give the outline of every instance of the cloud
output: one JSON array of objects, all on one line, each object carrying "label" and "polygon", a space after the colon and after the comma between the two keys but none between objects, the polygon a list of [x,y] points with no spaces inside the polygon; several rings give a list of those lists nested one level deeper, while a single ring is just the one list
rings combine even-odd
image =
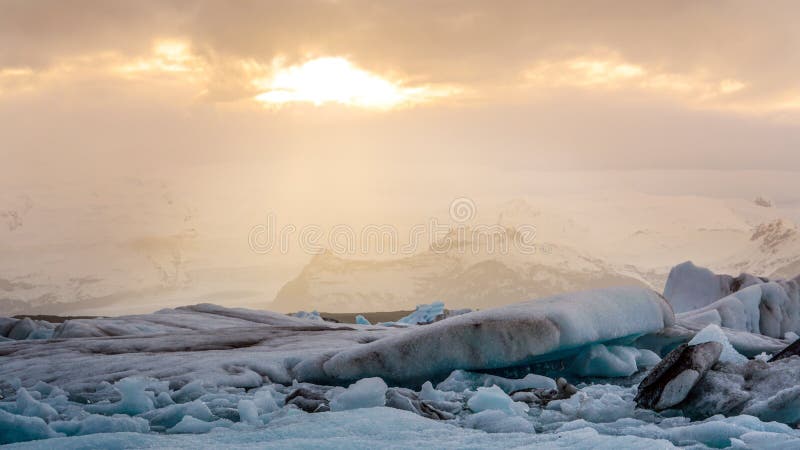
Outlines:
[{"label": "cloud", "polygon": [[730,80],[720,92],[742,84],[736,95],[747,104],[792,105],[783,98],[793,97],[800,58],[793,45],[800,37],[794,18],[800,14],[800,3],[789,1],[771,2],[769,8],[750,2],[648,2],[647,6],[637,1],[525,2],[388,2],[305,0],[290,2],[239,1],[234,5],[219,1],[111,2],[80,0],[73,2],[32,2],[11,0],[5,3],[0,25],[0,67],[28,67],[36,71],[82,55],[112,52],[134,62],[151,57],[153,43],[168,38],[188,41],[195,56],[210,65],[210,99],[251,95],[244,87],[250,82],[234,79],[243,61],[267,66],[281,56],[289,67],[320,57],[345,55],[352,64],[374,73],[398,72],[412,85],[439,84],[467,86],[476,91],[491,92],[494,87],[511,85],[534,65],[552,61],[564,61],[599,47],[610,50],[629,66],[616,66],[617,77],[638,69],[657,72],[646,79],[652,87],[679,89],[687,84],[697,91],[698,74],[702,74],[705,92],[716,89],[710,84]]}]

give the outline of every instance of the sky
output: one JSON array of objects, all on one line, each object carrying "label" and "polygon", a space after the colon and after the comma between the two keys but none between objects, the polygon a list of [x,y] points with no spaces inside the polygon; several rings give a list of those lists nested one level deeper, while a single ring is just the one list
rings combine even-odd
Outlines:
[{"label": "sky", "polygon": [[370,170],[415,159],[428,166],[458,164],[499,169],[741,169],[798,170],[800,35],[796,22],[798,2],[646,2],[468,2],[253,1],[63,2],[3,0],[0,18],[0,110],[4,156],[14,167],[59,170],[75,165],[105,172],[220,163],[292,164],[311,159],[340,162]]},{"label": "sky", "polygon": [[[800,136],[800,3],[793,1],[550,1],[180,1],[0,1],[0,211],[49,209],[48,221],[37,225],[51,240],[92,243],[106,238],[182,234],[183,221],[203,216],[210,233],[239,236],[273,210],[289,221],[412,221],[434,209],[445,211],[453,197],[490,198],[500,201],[528,195],[589,194],[610,188],[658,194],[748,198],[760,195],[799,206]],[[21,242],[42,242],[41,235],[0,234],[0,249]],[[168,218],[162,203],[176,210]]]}]

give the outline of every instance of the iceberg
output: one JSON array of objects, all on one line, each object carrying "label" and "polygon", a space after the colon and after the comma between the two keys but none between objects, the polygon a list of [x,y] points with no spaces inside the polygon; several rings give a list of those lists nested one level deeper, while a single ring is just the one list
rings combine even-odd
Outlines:
[{"label": "iceberg", "polygon": [[592,344],[580,353],[573,361],[570,367],[571,372],[584,377],[627,377],[642,369],[656,365],[661,359],[658,355],[648,349],[639,349],[634,347],[597,344]]},{"label": "iceberg", "polygon": [[355,319],[355,323],[359,325],[371,325],[370,321],[365,318],[364,316],[359,314],[360,315],[356,315]]},{"label": "iceberg", "polygon": [[795,281],[786,284],[781,284],[777,282],[770,282],[752,285],[711,303],[704,307],[677,315],[677,319],[682,322],[688,322],[700,325],[713,324],[735,330],[764,335],[780,339],[788,333],[800,332],[800,289]]},{"label": "iceberg", "polygon": [[414,312],[398,320],[397,323],[416,325],[427,324],[434,322],[444,317],[444,308],[445,306],[443,302],[433,302],[435,303],[418,305]]},{"label": "iceberg", "polygon": [[734,292],[738,283],[734,283],[734,278],[729,275],[718,275],[706,268],[696,266],[690,260],[672,268],[668,276],[664,291],[664,296],[672,306],[676,314],[701,308],[713,302]]},{"label": "iceberg", "polygon": [[492,369],[531,364],[537,362],[563,358],[579,352],[582,346],[634,337],[647,333],[656,332],[674,323],[674,316],[669,305],[660,295],[649,289],[633,287],[603,289],[556,296],[493,309],[464,314],[339,352],[321,364],[324,373],[336,382],[367,377],[379,377],[397,384],[420,384],[428,380],[441,379],[454,370]]}]

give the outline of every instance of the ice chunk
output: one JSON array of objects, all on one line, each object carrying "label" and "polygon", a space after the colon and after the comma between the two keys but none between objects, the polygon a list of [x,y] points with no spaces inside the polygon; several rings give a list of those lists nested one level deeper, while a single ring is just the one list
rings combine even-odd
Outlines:
[{"label": "ice chunk", "polygon": [[355,323],[361,325],[371,325],[370,321],[365,318],[364,316],[359,314],[355,318]]},{"label": "ice chunk", "polygon": [[316,321],[322,321],[324,320],[320,315],[318,311],[315,310],[311,312],[301,311],[291,314],[291,316],[302,319]]},{"label": "ice chunk", "polygon": [[50,397],[50,398],[59,396],[66,395],[65,391],[57,387],[41,381],[38,381],[34,386],[30,388],[30,391],[35,391],[41,394],[43,398]]},{"label": "ice chunk", "polygon": [[123,415],[115,415],[111,417],[93,414],[79,420],[63,421],[57,421],[50,424],[51,428],[58,432],[71,436],[76,436],[100,433],[128,432],[145,433],[151,431],[148,422],[142,418]]},{"label": "ice chunk", "polygon": [[596,423],[613,422],[620,419],[633,416],[635,405],[633,401],[633,393],[631,389],[612,385],[592,385],[581,390],[567,399],[554,400],[546,405],[547,412],[552,411],[560,412],[564,416],[563,420],[569,420],[584,419]]},{"label": "ice chunk", "polygon": [[195,380],[185,385],[170,395],[172,399],[175,403],[183,403],[195,400],[206,393],[203,383],[199,380]]},{"label": "ice chunk", "polygon": [[590,346],[578,355],[573,361],[570,367],[572,372],[581,376],[608,377],[628,377],[642,368],[655,366],[661,359],[652,351],[625,346],[606,346],[602,344],[595,344]]},{"label": "ice chunk", "polygon": [[520,379],[511,379],[498,376],[460,370],[455,370],[443,381],[437,385],[437,389],[443,391],[462,392],[468,390],[473,390],[479,387],[489,387],[495,384],[508,394],[517,391],[531,389],[540,389],[549,390],[556,389],[556,382],[552,379],[545,376],[534,374],[529,374]]},{"label": "ice chunk", "polygon": [[160,408],[174,404],[175,402],[167,392],[161,392],[156,396],[155,405],[158,408]]},{"label": "ice chunk", "polygon": [[268,413],[276,411],[280,409],[280,407],[274,397],[272,392],[268,390],[260,390],[255,393],[253,401],[257,407],[264,413]]},{"label": "ice chunk", "polygon": [[12,414],[0,409],[0,444],[5,444],[57,437],[63,435],[52,430],[45,421],[38,417],[31,417]]},{"label": "ice chunk", "polygon": [[88,411],[107,415],[118,414],[136,415],[148,411],[153,410],[155,406],[153,396],[148,394],[145,390],[153,380],[148,379],[141,377],[128,377],[120,380],[114,384],[114,388],[121,394],[121,399],[118,403],[104,404],[96,404],[87,406]]},{"label": "ice chunk", "polygon": [[763,352],[759,354],[754,356],[754,359],[766,362],[770,361],[773,355],[765,352]]},{"label": "ice chunk", "polygon": [[29,318],[26,317],[18,321],[17,321],[11,329],[6,337],[16,340],[20,340],[27,339],[30,334],[34,332],[38,328],[35,322]]},{"label": "ice chunk", "polygon": [[247,423],[251,425],[259,425],[263,424],[258,416],[258,409],[253,400],[243,399],[239,400],[237,408],[239,413],[240,419],[242,422]]},{"label": "ice chunk", "polygon": [[351,385],[344,391],[334,396],[330,403],[330,407],[331,411],[339,411],[362,408],[368,408],[380,406],[384,406],[386,401],[386,392],[388,388],[387,384],[380,378],[375,377],[371,378],[364,378]]},{"label": "ice chunk", "polygon": [[496,410],[501,411],[509,415],[518,415],[526,413],[530,408],[525,404],[520,402],[514,402],[502,389],[497,386],[479,387],[474,395],[468,400],[467,405],[469,409],[475,412],[479,412],[489,410]]},{"label": "ice chunk", "polygon": [[216,418],[205,403],[199,400],[196,400],[188,403],[172,405],[156,410],[148,411],[140,416],[151,422],[151,426],[156,426],[162,428],[169,428],[174,426],[182,420],[186,416],[192,416],[197,419],[205,421],[211,421]]},{"label": "ice chunk", "polygon": [[200,434],[207,433],[216,428],[228,428],[234,424],[231,421],[226,419],[221,419],[211,422],[204,421],[187,415],[182,418],[181,421],[171,428],[166,431],[169,434]]},{"label": "ice chunk", "polygon": [[432,323],[444,317],[444,303],[439,301],[440,302],[434,302],[430,304],[422,304],[417,306],[414,312],[398,320],[396,323],[412,325],[419,325]]},{"label": "ice chunk", "polygon": [[419,398],[423,400],[427,400],[437,402],[446,401],[447,399],[445,393],[441,391],[434,389],[432,384],[430,381],[426,381],[423,385],[419,394]]},{"label": "ice chunk", "polygon": [[791,331],[784,333],[784,339],[792,343],[796,341],[800,338],[797,333]]},{"label": "ice chunk", "polygon": [[694,345],[707,342],[719,342],[723,347],[719,360],[724,363],[741,364],[748,361],[746,357],[742,355],[731,345],[724,332],[716,325],[708,325],[694,336],[688,345]]},{"label": "ice chunk", "polygon": [[781,390],[774,395],[766,399],[753,402],[743,409],[742,413],[756,416],[764,420],[776,421],[784,423],[795,424],[800,423],[800,386],[795,386]]},{"label": "ice chunk", "polygon": [[535,431],[533,424],[527,420],[521,417],[509,417],[506,413],[496,410],[484,410],[484,411],[468,416],[463,424],[470,428],[482,430],[491,433],[512,433],[516,432],[529,433],[533,434]]},{"label": "ice chunk", "polygon": [[38,417],[47,421],[52,420],[58,416],[57,411],[51,406],[34,399],[25,388],[22,388],[17,391],[16,398],[16,413],[25,416]]},{"label": "ice chunk", "polygon": [[8,337],[9,332],[10,332],[19,320],[19,319],[7,317],[0,317],[0,337]]},{"label": "ice chunk", "polygon": [[489,369],[523,365],[541,361],[559,359],[578,352],[581,346],[658,331],[674,322],[671,309],[664,299],[652,290],[636,287],[602,289],[555,296],[498,308],[469,313],[386,337],[377,341],[341,351],[322,364],[323,371],[335,380],[354,380],[369,376],[377,376],[399,383],[419,383],[444,376],[457,369]]}]

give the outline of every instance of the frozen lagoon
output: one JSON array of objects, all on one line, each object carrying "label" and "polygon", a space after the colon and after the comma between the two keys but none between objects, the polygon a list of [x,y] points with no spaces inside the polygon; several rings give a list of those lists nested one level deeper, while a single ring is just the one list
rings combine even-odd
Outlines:
[{"label": "frozen lagoon", "polygon": [[[359,448],[390,447],[484,448],[497,446],[551,448],[669,448],[673,447],[798,448],[800,436],[789,414],[768,416],[771,410],[794,407],[789,375],[763,393],[737,382],[715,384],[751,395],[729,417],[686,414],[679,408],[657,412],[636,407],[636,384],[667,350],[689,340],[707,325],[709,314],[676,319],[668,302],[656,293],[640,288],[617,288],[571,294],[452,317],[430,325],[406,327],[337,324],[265,312],[200,305],[123,318],[73,320],[51,330],[53,338],[7,341],[0,344],[0,388],[5,399],[0,404],[0,438],[21,447],[100,448],[246,446]],[[779,352],[789,342],[746,330],[720,329],[736,350],[748,355]],[[567,393],[552,389],[558,376],[567,379],[578,388]],[[781,372],[798,374],[797,357],[784,361]],[[770,369],[751,367],[750,372],[771,374]]]}]

